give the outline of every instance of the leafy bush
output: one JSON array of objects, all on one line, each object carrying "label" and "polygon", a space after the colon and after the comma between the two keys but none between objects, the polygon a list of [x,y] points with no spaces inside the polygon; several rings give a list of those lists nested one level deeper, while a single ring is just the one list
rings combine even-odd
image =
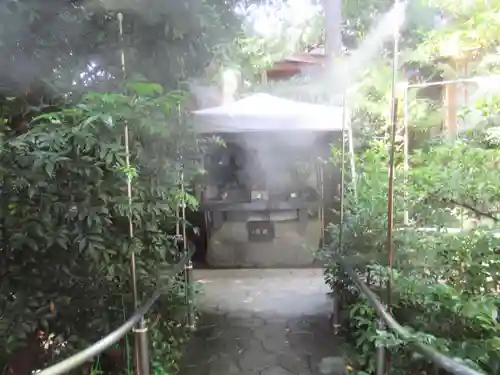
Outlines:
[{"label": "leafy bush", "polygon": [[[428,344],[452,357],[460,358],[488,373],[500,372],[499,319],[500,261],[496,252],[500,243],[498,217],[500,175],[492,172],[500,156],[500,149],[480,147],[477,142],[461,141],[452,144],[442,141],[427,145],[410,156],[410,170],[405,177],[398,153],[394,202],[394,215],[395,229],[393,237],[393,269],[388,269],[387,238],[387,149],[381,144],[375,144],[358,157],[358,167],[361,172],[355,186],[345,197],[346,211],[343,229],[343,245],[340,251],[361,277],[383,301],[387,301],[387,282],[391,276],[390,308],[394,316],[414,334],[414,339]],[[360,360],[359,367],[372,374],[375,370],[374,348],[383,344],[390,352],[392,374],[408,374],[431,369],[426,360],[405,350],[406,342],[392,333],[377,331],[377,320],[375,312],[360,295],[350,280],[331,258],[325,270],[326,281],[340,297],[343,305],[342,324],[350,341],[359,348]],[[405,228],[403,221],[405,207],[409,210],[410,223]],[[330,230],[334,238],[339,237],[340,227],[332,224]]]},{"label": "leafy bush", "polygon": [[[0,294],[7,297],[0,300],[0,341],[5,344],[0,352],[0,365],[27,343],[26,339],[39,330],[54,334],[69,342],[65,351],[70,352],[99,338],[123,321],[124,310],[130,314],[129,258],[132,251],[136,252],[140,296],[148,297],[170,264],[175,261],[177,249],[172,244],[172,231],[175,221],[175,208],[182,197],[178,188],[179,156],[183,153],[186,178],[190,178],[195,164],[185,158],[194,150],[194,139],[190,132],[188,118],[179,111],[182,98],[178,93],[164,94],[160,85],[140,82],[129,84],[123,93],[88,93],[75,105],[67,105],[51,113],[40,115],[32,121],[27,132],[20,134],[8,128],[2,129],[3,144],[0,154],[1,201],[0,220],[1,245],[0,270]],[[184,290],[180,278],[170,279],[175,288],[164,296],[151,314],[160,318],[163,327],[184,323]],[[135,235],[133,240],[129,239],[127,187],[127,175],[132,177],[133,190],[132,213]],[[130,128],[131,167],[127,169],[123,138],[125,125]],[[165,356],[177,356],[176,349],[172,348]],[[195,204],[193,197],[185,196],[189,203]]]}]

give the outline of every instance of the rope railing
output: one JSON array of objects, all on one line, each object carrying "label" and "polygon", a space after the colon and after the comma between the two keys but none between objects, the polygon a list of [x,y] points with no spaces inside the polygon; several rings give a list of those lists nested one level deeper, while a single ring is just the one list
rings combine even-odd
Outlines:
[{"label": "rope railing", "polygon": [[[151,308],[167,288],[163,285],[159,285],[152,295],[143,305],[136,309],[134,313],[119,327],[89,347],[56,364],[49,367],[41,371],[37,372],[37,375],[58,375],[65,374],[74,369],[82,365],[86,362],[102,353],[125,336],[129,332],[133,330],[136,325]],[[182,260],[173,266],[169,271],[172,277],[183,271],[193,255],[193,251],[186,252]],[[169,288],[173,287],[170,284]]]},{"label": "rope railing", "polygon": [[386,311],[386,307],[381,302],[377,296],[361,279],[352,267],[339,256],[334,257],[343,269],[352,280],[361,293],[367,300],[371,306],[376,312],[379,317],[386,325],[390,329],[406,341],[408,347],[414,351],[419,353],[437,366],[454,375],[486,375],[459,362],[445,355],[440,353],[433,348],[429,346],[415,341],[412,334],[406,329],[398,323],[392,315]]}]

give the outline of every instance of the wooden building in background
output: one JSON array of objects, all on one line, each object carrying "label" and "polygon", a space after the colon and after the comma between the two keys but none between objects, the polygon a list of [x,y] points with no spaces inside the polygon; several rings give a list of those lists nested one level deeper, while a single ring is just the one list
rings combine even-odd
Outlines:
[{"label": "wooden building in background", "polygon": [[478,89],[478,84],[475,82],[448,82],[455,80],[473,78],[471,73],[481,58],[481,52],[479,47],[473,48],[459,48],[456,41],[453,40],[442,45],[440,49],[440,54],[444,61],[455,74],[444,77],[441,89],[444,110],[443,117],[442,132],[451,135],[456,135],[466,127],[468,118],[461,115],[464,109],[474,105],[473,98]]},{"label": "wooden building in background", "polygon": [[317,70],[317,68],[325,65],[326,59],[325,51],[323,47],[316,47],[306,52],[298,52],[286,57],[281,60],[276,62],[263,72],[261,77],[262,83],[266,83],[269,81],[273,81],[284,80],[292,78],[302,74],[307,74],[313,70]]}]

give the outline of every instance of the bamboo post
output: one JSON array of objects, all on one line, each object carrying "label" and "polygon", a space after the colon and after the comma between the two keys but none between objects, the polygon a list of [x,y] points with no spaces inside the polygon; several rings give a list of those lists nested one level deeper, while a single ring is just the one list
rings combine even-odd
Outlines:
[{"label": "bamboo post", "polygon": [[351,177],[352,181],[351,182],[353,189],[355,199],[357,200],[357,180],[356,165],[355,160],[354,145],[352,129],[350,126],[347,129],[348,136],[349,148],[351,168]]},{"label": "bamboo post", "polygon": [[340,200],[340,216],[339,239],[338,247],[339,251],[339,254],[342,254],[343,246],[344,214],[344,210],[345,178],[345,163],[346,141],[346,95],[344,91],[342,102],[343,102],[342,129],[342,134],[341,163],[341,167]]},{"label": "bamboo post", "polygon": [[[387,215],[387,248],[389,276],[387,282],[386,309],[390,313],[391,297],[393,255],[393,242],[392,238],[393,234],[394,216],[393,208],[394,188],[394,178],[396,143],[398,102],[397,97],[397,77],[399,65],[399,25],[395,24],[394,29],[393,58],[392,63],[392,85],[391,116],[389,165],[388,188]],[[377,352],[377,375],[382,375],[390,371],[390,364],[388,359],[385,364],[382,359],[386,357],[384,347],[380,346]],[[403,6],[404,4],[398,0],[395,0],[394,7]],[[384,329],[385,324],[379,320],[380,327]]]},{"label": "bamboo post", "polygon": [[[137,325],[133,330],[134,334],[134,348],[135,370],[137,375],[149,375],[149,350],[148,329],[143,316]],[[129,129],[127,123],[125,123],[124,132],[124,142],[126,157],[127,181],[128,214],[129,236],[131,243],[133,243],[134,235],[134,231],[132,209],[132,177],[130,174],[130,159],[129,136]],[[139,308],[139,303],[137,283],[136,266],[135,251],[133,248],[130,257],[131,279],[133,299],[135,309]],[[119,12],[117,16],[119,25],[119,35],[121,43],[123,43],[123,14]],[[121,53],[121,65],[124,78],[126,77],[125,60],[125,54],[122,44]]]},{"label": "bamboo post", "polygon": [[404,160],[403,164],[404,172],[404,186],[405,190],[404,193],[405,197],[404,218],[404,225],[407,226],[409,225],[409,211],[408,204],[409,206],[408,197],[407,184],[409,169],[409,137],[408,120],[409,114],[408,91],[408,85],[405,84],[403,102],[404,100],[403,127],[404,125],[403,146]]},{"label": "bamboo post", "polygon": [[[186,301],[187,311],[187,320],[186,325],[188,329],[193,330],[195,329],[195,318],[193,308],[193,293],[192,288],[193,274],[193,264],[190,258],[184,269]],[[180,189],[181,197],[180,201],[181,211],[181,225],[182,233],[183,253],[187,255],[188,249],[188,244],[186,230],[186,207],[185,192],[184,169],[184,164],[181,157],[180,184]]]}]

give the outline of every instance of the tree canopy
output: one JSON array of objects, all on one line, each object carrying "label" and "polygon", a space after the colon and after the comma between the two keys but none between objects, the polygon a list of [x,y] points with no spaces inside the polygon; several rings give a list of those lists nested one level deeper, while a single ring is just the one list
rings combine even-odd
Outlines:
[{"label": "tree canopy", "polygon": [[[140,297],[147,297],[159,284],[172,285],[147,318],[154,322],[153,364],[162,371],[174,371],[188,332],[184,327],[186,288],[181,278],[167,272],[178,257],[178,249],[175,245],[176,210],[182,200],[195,207],[197,202],[188,192],[183,194],[178,185],[181,162],[188,182],[198,168],[190,156],[197,152],[186,108],[186,92],[180,91],[185,80],[203,75],[207,66],[220,60],[220,46],[231,43],[243,26],[234,9],[241,1],[164,1],[160,0],[130,1],[9,0],[0,3],[0,201],[0,291],[5,298],[0,302],[0,367],[18,375],[28,374],[96,340],[116,326],[133,308],[129,284],[129,257],[133,250],[136,254]],[[129,235],[126,179],[133,179],[131,212],[135,234],[133,239]],[[131,167],[127,167],[123,137],[125,126],[129,127]],[[118,12],[123,13],[123,40],[119,36]],[[122,73],[121,50],[125,54],[126,75]],[[44,350],[40,340],[56,343]],[[124,342],[119,350],[126,353]]]},{"label": "tree canopy", "polygon": [[[398,134],[396,141],[394,201],[394,229],[392,241],[392,265],[388,253],[388,156],[391,145],[385,137],[391,98],[391,57],[389,47],[370,62],[361,76],[356,94],[350,98],[355,110],[354,126],[367,147],[357,153],[357,166],[362,172],[355,182],[356,194],[349,188],[346,194],[342,254],[366,283],[386,302],[389,297],[392,315],[409,331],[410,339],[391,332],[378,330],[376,312],[358,295],[352,281],[332,259],[325,269],[326,280],[339,295],[345,308],[341,326],[346,325],[346,337],[356,348],[352,355],[361,374],[375,374],[375,347],[382,345],[390,352],[390,374],[409,374],[434,371],[427,360],[406,350],[409,343],[414,341],[426,344],[485,373],[499,372],[500,348],[498,338],[498,293],[499,203],[497,174],[500,158],[498,143],[498,92],[495,87],[498,57],[498,1],[410,1],[402,36],[398,82],[420,83],[467,78],[476,83],[476,87],[468,87],[471,93],[466,101],[458,106],[458,131],[449,135],[442,125],[445,106],[442,95],[445,84],[428,89],[411,89],[407,98],[409,105],[407,123],[414,138],[408,153],[409,165],[406,169],[402,144],[403,108],[398,115]],[[351,5],[363,8],[351,14],[384,13],[389,3],[362,1]],[[338,238],[340,225],[331,225],[333,238]],[[420,17],[429,12],[434,15],[431,22]],[[339,150],[333,150],[332,159],[338,163]],[[430,138],[429,127],[438,135]],[[473,117],[465,116],[471,112],[476,113]]]},{"label": "tree canopy", "polygon": [[[232,0],[5,0],[0,3],[0,290],[0,307],[0,362],[18,375],[26,374],[101,337],[131,310],[128,258],[133,250],[138,255],[139,293],[146,296],[162,281],[174,285],[147,318],[154,323],[153,357],[158,368],[175,371],[187,333],[181,324],[185,314],[186,287],[181,279],[167,274],[178,254],[173,235],[178,205],[185,200],[194,208],[197,201],[178,187],[181,163],[188,182],[198,173],[198,164],[189,156],[200,152],[193,136],[182,83],[192,78],[213,79],[220,67],[237,67],[248,82],[255,84],[255,75],[274,60],[324,40],[323,15],[317,1],[306,18],[294,19],[294,1],[270,2],[284,10],[274,33],[260,33],[247,20],[254,1]],[[480,115],[470,131],[460,133],[453,141],[429,138],[426,129],[440,127],[442,120],[441,96],[415,90],[409,95],[409,127],[421,136],[411,147],[411,172],[403,170],[401,147],[397,151],[396,223],[400,224],[406,207],[411,213],[410,227],[395,236],[396,261],[394,269],[389,269],[382,253],[386,242],[387,146],[384,136],[388,121],[391,75],[391,47],[382,43],[379,49],[365,56],[362,64],[356,64],[355,89],[347,100],[354,111],[353,125],[357,135],[370,146],[356,155],[364,177],[357,181],[357,194],[346,194],[345,257],[356,260],[356,269],[382,295],[389,273],[399,284],[392,291],[395,315],[414,329],[416,338],[493,373],[499,372],[498,313],[498,262],[494,256],[499,203],[497,173],[499,156],[498,95],[485,95],[467,107]],[[399,70],[411,82],[452,78],[464,75],[443,60],[443,49],[475,57],[468,74],[492,75],[498,73],[498,46],[500,1],[410,0],[402,33]],[[374,345],[382,343],[404,360],[396,363],[404,371],[429,368],[420,358],[409,358],[400,352],[406,343],[399,337],[377,332],[372,310],[346,287],[346,278],[331,261],[326,268],[327,281],[335,290],[340,284],[349,314],[357,317],[346,322],[358,347],[359,367],[371,372]],[[363,42],[392,5],[390,0],[343,1],[343,41],[350,52],[363,52]],[[30,356],[24,351],[42,330],[69,344],[60,352],[56,350]],[[329,86],[310,77],[305,95],[296,95],[293,83],[285,82],[285,91],[309,101],[327,101]],[[133,185],[132,214],[136,237],[129,238],[126,180],[131,176]],[[123,137],[125,127],[130,128],[131,166],[127,167]],[[442,232],[442,226],[474,226],[477,221],[480,227],[472,231]],[[417,232],[424,226],[438,227],[434,235]],[[120,35],[117,14],[123,13],[123,39]],[[121,51],[125,54],[126,72],[122,73]],[[340,227],[331,227],[334,236]]]},{"label": "tree canopy", "polygon": [[[231,42],[242,26],[233,10],[238,1],[210,1],[192,0],[183,2],[154,0],[140,1],[82,1],[58,0],[49,2],[20,0],[9,0],[0,4],[0,47],[1,55],[0,64],[3,74],[1,87],[11,93],[27,93],[29,87],[43,79],[47,83],[51,83],[64,90],[71,90],[101,83],[104,88],[113,88],[110,78],[121,76],[120,49],[125,51],[129,75],[139,75],[145,79],[175,88],[179,81],[203,72],[203,68],[211,62],[218,45]],[[124,13],[123,42],[119,39],[118,12]]]}]

